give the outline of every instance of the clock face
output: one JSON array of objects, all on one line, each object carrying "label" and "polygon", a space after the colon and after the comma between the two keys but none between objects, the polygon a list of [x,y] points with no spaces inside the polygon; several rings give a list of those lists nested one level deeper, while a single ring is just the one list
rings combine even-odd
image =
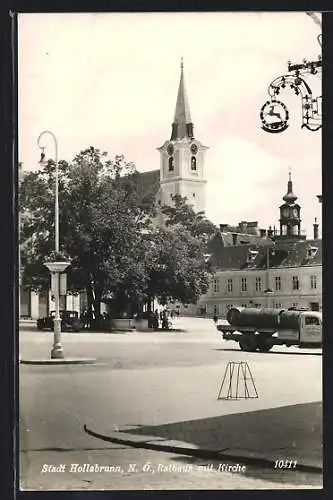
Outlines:
[{"label": "clock face", "polygon": [[168,144],[167,149],[167,151],[170,156],[173,155],[174,151],[174,147],[173,144],[169,143],[171,144]]},{"label": "clock face", "polygon": [[288,217],[289,213],[288,207],[287,209],[286,207],[283,211],[283,215],[286,217]]},{"label": "clock face", "polygon": [[192,154],[196,154],[198,150],[198,147],[194,142],[191,146],[191,152]]},{"label": "clock face", "polygon": [[298,217],[298,212],[297,208],[294,208],[293,211],[293,215],[294,217]]}]

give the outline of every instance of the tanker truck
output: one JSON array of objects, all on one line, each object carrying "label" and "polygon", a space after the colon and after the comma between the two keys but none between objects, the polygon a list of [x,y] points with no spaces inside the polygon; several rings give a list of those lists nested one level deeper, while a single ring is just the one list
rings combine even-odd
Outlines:
[{"label": "tanker truck", "polygon": [[224,339],[238,342],[241,350],[249,352],[267,352],[275,345],[297,346],[301,348],[320,348],[322,345],[322,313],[314,311],[286,310],[285,309],[232,307],[228,311],[225,324],[218,324],[217,329],[221,331]]}]

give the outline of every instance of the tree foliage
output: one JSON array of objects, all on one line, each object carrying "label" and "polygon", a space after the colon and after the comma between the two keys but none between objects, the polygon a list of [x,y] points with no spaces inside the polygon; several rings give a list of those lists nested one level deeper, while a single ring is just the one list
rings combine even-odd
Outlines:
[{"label": "tree foliage", "polygon": [[[99,302],[105,296],[114,294],[121,284],[132,281],[136,277],[140,278],[143,268],[140,257],[140,231],[147,223],[147,207],[142,207],[133,178],[136,174],[133,164],[127,163],[122,156],[116,156],[114,160],[107,160],[106,154],[94,148],[89,148],[76,156],[71,164],[59,162],[59,180],[60,250],[69,255],[71,262],[69,273],[69,287],[72,292],[79,292],[85,290]],[[54,199],[55,165],[50,161],[40,171],[28,173],[22,181],[20,189],[21,237],[25,252],[23,284],[35,290],[45,289],[49,283],[48,272],[43,263],[48,255],[54,248]]]},{"label": "tree foliage", "polygon": [[201,294],[205,293],[208,287],[208,274],[206,270],[206,266],[204,254],[205,245],[202,241],[194,236],[180,224],[176,224],[168,227],[163,227],[155,229],[148,240],[148,246],[146,256],[147,273],[148,277],[146,293],[148,297],[157,297],[162,303],[166,303],[170,300],[178,300],[184,303],[195,303]]},{"label": "tree foliage", "polygon": [[[209,285],[204,256],[206,239],[213,231],[214,226],[201,214],[195,214],[182,198],[175,198],[175,208],[163,207],[166,223],[164,227],[157,227],[152,224],[153,212],[153,198],[142,191],[139,180],[140,176],[133,164],[128,162],[120,154],[110,161],[105,153],[91,147],[77,155],[71,163],[59,161],[59,213],[60,251],[70,258],[71,265],[68,271],[68,288],[71,293],[86,292],[89,306],[93,306],[98,315],[101,300],[108,301],[114,315],[118,315],[125,310],[132,312],[142,303],[156,297],[165,302],[173,298],[185,302],[195,302]],[[54,249],[54,208],[55,164],[50,159],[40,171],[27,173],[20,183],[19,199],[20,221],[20,240],[24,256],[23,285],[38,292],[49,287],[49,274],[44,264]]]},{"label": "tree foliage", "polygon": [[187,198],[176,194],[173,198],[173,206],[166,206],[162,207],[162,212],[166,219],[166,225],[169,226],[180,224],[195,237],[199,238],[206,242],[208,241],[209,237],[215,233],[217,229],[215,225],[210,221],[207,218],[203,212],[195,212],[192,206],[187,203]]}]

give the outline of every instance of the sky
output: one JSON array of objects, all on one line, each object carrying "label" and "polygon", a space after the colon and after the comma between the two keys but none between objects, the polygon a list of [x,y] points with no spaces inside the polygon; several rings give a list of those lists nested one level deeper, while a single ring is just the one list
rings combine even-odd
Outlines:
[{"label": "sky", "polygon": [[[267,91],[270,82],[287,71],[287,61],[315,60],[322,50],[316,39],[321,29],[305,12],[251,13],[95,13],[19,14],[18,42],[18,97],[19,159],[25,170],[37,170],[40,156],[37,140],[42,131],[51,130],[58,140],[59,159],[70,160],[83,149],[93,146],[107,152],[111,158],[124,153],[126,160],[134,162],[139,171],[155,170],[160,166],[158,147],[170,138],[180,75],[180,59],[184,58],[184,73],[195,137],[210,149],[206,152],[206,216],[215,223],[238,224],[241,220],[258,221],[260,227],[279,226],[279,208],[287,188],[288,175],[290,168],[297,201],[301,206],[302,228],[312,238],[314,217],[321,225],[321,207],[315,195],[321,194],[321,133],[301,129],[301,100],[288,88],[278,98],[285,103],[290,113],[289,128],[281,134],[271,134],[261,130],[260,109],[269,97]],[[316,74],[307,80],[315,96],[321,95],[321,79]],[[47,157],[54,157],[54,146],[51,137],[44,137]]]}]

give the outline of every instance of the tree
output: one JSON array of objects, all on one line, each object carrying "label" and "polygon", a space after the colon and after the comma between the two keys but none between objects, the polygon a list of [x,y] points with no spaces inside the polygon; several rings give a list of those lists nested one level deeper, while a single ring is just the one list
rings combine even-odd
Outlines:
[{"label": "tree", "polygon": [[162,212],[166,218],[165,222],[167,226],[170,226],[180,224],[195,237],[198,237],[207,243],[209,237],[216,233],[217,229],[215,225],[206,218],[204,212],[195,212],[192,206],[187,203],[187,198],[176,194],[173,198],[173,206],[162,206]]},{"label": "tree", "polygon": [[[123,156],[116,156],[114,160],[107,160],[107,155],[92,147],[78,154],[71,164],[59,162],[59,202],[61,251],[66,253],[72,262],[68,275],[68,285],[72,293],[87,291],[88,304],[99,315],[101,300],[108,296],[118,311],[140,291],[140,285],[144,280],[144,269],[141,244],[141,231],[148,223],[149,207],[143,207],[136,188],[136,172],[133,164],[125,162]],[[27,175],[23,180],[20,187],[21,237],[21,242],[25,247],[26,263],[23,278],[23,285],[39,291],[46,288],[49,281],[48,272],[43,263],[54,247],[54,196],[53,192],[55,167],[53,162],[49,162],[42,170]]]},{"label": "tree", "polygon": [[[90,147],[77,155],[71,163],[59,161],[59,183],[60,251],[72,262],[68,272],[68,288],[71,293],[87,292],[88,308],[99,316],[101,301],[107,301],[115,318],[125,312],[134,313],[143,302],[149,302],[156,296],[160,301],[179,300],[186,303],[195,302],[208,287],[208,277],[204,256],[207,236],[215,227],[201,214],[197,214],[180,198],[176,200],[175,208],[165,208],[166,226],[156,228],[152,223],[154,212],[154,200],[140,186],[140,177],[133,164],[126,162],[121,154],[110,160],[97,149]],[[49,273],[44,264],[45,260],[53,258],[54,240],[54,198],[55,164],[50,160],[40,171],[27,174],[21,182],[19,201],[21,222],[20,241],[25,254],[23,285],[37,291],[49,289]]]},{"label": "tree", "polygon": [[180,224],[167,227],[154,229],[150,234],[146,243],[147,247],[146,254],[146,263],[147,285],[145,293],[149,303],[154,297],[158,298],[161,303],[166,303],[171,300],[178,300],[184,303],[193,303],[197,301],[200,296],[208,290],[209,275],[206,269],[204,254],[205,245],[200,239],[195,237]]}]

